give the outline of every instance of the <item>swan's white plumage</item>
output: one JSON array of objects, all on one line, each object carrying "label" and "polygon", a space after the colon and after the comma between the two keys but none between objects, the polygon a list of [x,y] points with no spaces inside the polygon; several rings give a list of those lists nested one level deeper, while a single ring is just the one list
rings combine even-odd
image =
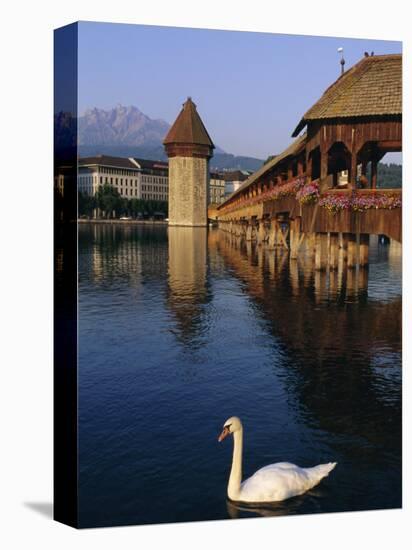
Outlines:
[{"label": "swan's white plumage", "polygon": [[287,462],[280,462],[263,467],[245,481],[241,482],[242,471],[243,428],[239,418],[231,417],[225,422],[223,431],[218,441],[225,438],[229,433],[233,434],[234,444],[232,466],[228,486],[228,497],[234,501],[250,503],[272,502],[281,501],[302,494],[315,486],[332,471],[336,463],[328,463],[309,468],[302,468]]},{"label": "swan's white plumage", "polygon": [[307,491],[316,485],[335,467],[336,463],[323,464],[312,468],[301,468],[293,464],[285,462],[280,462],[263,467],[241,484],[238,497],[238,500],[244,502],[272,502],[281,501],[301,494]]}]

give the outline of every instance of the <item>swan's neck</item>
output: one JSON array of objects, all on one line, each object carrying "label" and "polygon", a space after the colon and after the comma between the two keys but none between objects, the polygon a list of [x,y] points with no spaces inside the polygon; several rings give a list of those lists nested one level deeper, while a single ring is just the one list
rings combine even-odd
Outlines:
[{"label": "swan's neck", "polygon": [[241,428],[233,433],[233,438],[234,442],[232,464],[231,471],[228,484],[228,497],[232,500],[237,500],[240,492],[240,488],[242,477],[242,462],[243,440],[243,429]]}]

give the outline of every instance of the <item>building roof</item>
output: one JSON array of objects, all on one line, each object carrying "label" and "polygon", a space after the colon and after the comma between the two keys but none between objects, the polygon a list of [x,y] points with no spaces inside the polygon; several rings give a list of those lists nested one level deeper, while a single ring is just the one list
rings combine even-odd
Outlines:
[{"label": "building roof", "polygon": [[165,145],[170,144],[189,144],[206,145],[212,148],[215,147],[197,111],[196,106],[190,97],[189,97],[183,105],[182,109],[166,136],[163,142]]},{"label": "building roof", "polygon": [[326,90],[322,96],[304,115],[291,136],[297,136],[302,129],[306,126],[307,122],[313,120],[349,117],[398,115],[402,114],[402,54],[389,54],[391,55],[366,56],[342,75]]},{"label": "building roof", "polygon": [[240,170],[236,170],[234,171],[228,171],[222,172],[223,179],[226,181],[243,181],[247,179],[251,174],[251,173],[246,171]]},{"label": "building roof", "polygon": [[[300,153],[304,149],[306,141],[306,132],[304,134],[293,141],[291,145],[287,148],[280,154],[274,157],[266,163],[249,177],[235,192],[231,194],[228,198],[226,202],[228,201],[251,185],[263,175],[272,169],[278,164],[285,159],[290,156],[294,156]],[[223,205],[226,203],[222,203]]]},{"label": "building roof", "polygon": [[124,168],[136,170],[136,171],[141,170],[168,170],[168,161],[160,161],[148,160],[148,159],[117,157],[105,155],[98,155],[93,157],[82,157],[78,159],[79,166],[91,166],[96,165],[105,166],[113,168]]},{"label": "building roof", "polygon": [[216,170],[211,170],[210,173],[210,178],[213,179],[217,179],[223,181],[224,181],[224,178],[222,172],[214,171]]},{"label": "building roof", "polygon": [[168,170],[168,162],[164,161],[156,161],[144,159],[137,158],[133,158],[133,159],[143,170],[145,169],[149,169]]},{"label": "building roof", "polygon": [[123,157],[116,157],[104,155],[96,155],[98,156],[78,158],[78,166],[84,166],[97,165],[113,167],[118,168],[124,168],[138,170],[138,167],[131,159]]}]

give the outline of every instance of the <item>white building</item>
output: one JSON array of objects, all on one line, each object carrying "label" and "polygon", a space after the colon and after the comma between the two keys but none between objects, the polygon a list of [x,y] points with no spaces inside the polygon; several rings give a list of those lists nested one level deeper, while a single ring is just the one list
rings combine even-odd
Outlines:
[{"label": "white building", "polygon": [[[107,184],[116,188],[121,197],[128,199],[136,199],[168,201],[168,162],[131,158],[116,157],[104,155],[99,156],[79,158],[78,163],[78,191],[90,195],[95,195],[100,186]],[[211,171],[209,180],[208,199],[208,204],[221,204],[227,196],[234,192],[248,177],[251,172],[237,170],[235,171]]]},{"label": "white building", "polygon": [[209,189],[209,204],[221,204],[225,199],[225,180],[222,173],[216,172],[210,172]]},{"label": "white building", "polygon": [[137,163],[141,170],[141,196],[140,198],[148,200],[168,201],[168,162],[155,161],[140,159],[132,159]]},{"label": "white building", "polygon": [[237,170],[231,171],[223,172],[223,176],[225,180],[225,199],[237,190],[248,178],[252,172],[244,170]]},{"label": "white building", "polygon": [[78,162],[78,191],[90,195],[95,195],[99,188],[104,185],[110,185],[116,188],[122,198],[133,199],[131,198],[164,201],[168,201],[168,164],[160,161],[154,161],[132,158],[114,157],[103,155],[92,157],[80,158]]}]

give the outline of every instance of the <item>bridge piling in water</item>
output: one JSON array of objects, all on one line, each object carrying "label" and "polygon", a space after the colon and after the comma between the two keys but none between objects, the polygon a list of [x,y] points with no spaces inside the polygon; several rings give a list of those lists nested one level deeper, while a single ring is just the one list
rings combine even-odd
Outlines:
[{"label": "bridge piling in water", "polygon": [[369,258],[369,247],[370,235],[366,233],[354,232],[320,231],[312,231],[306,232],[302,230],[302,218],[298,216],[292,219],[287,220],[265,217],[258,220],[256,216],[251,219],[229,220],[224,223],[219,223],[219,227],[240,243],[243,239],[249,243],[255,243],[260,246],[264,246],[269,250],[282,250],[289,251],[289,258],[296,261],[301,255],[312,259],[315,269],[321,271],[327,269],[331,271],[339,270],[344,266],[351,269],[368,267]]},{"label": "bridge piling in water", "polygon": [[247,226],[246,231],[246,241],[252,241],[253,231],[253,227],[251,223],[250,222]]},{"label": "bridge piling in water", "polygon": [[290,221],[290,259],[297,259],[299,251],[300,246],[302,242],[301,221],[300,217]]},{"label": "bridge piling in water", "polygon": [[360,234],[359,249],[359,266],[364,267],[368,265],[369,261],[369,243],[370,239],[368,234]]},{"label": "bridge piling in water", "polygon": [[257,241],[259,245],[262,245],[267,240],[266,229],[264,220],[260,220],[259,223],[258,231],[257,232]]},{"label": "bridge piling in water", "polygon": [[319,271],[327,269],[328,259],[328,237],[327,233],[317,233],[315,237],[315,269]]},{"label": "bridge piling in water", "polygon": [[358,239],[356,234],[350,233],[348,236],[347,262],[347,268],[356,268],[358,261]]},{"label": "bridge piling in water", "polygon": [[275,246],[277,246],[277,221],[272,219],[270,222],[269,234],[268,241],[268,247],[271,249],[275,248]]},{"label": "bridge piling in water", "polygon": [[339,254],[339,246],[338,233],[330,233],[329,236],[329,267],[331,270],[335,270],[338,268]]}]

